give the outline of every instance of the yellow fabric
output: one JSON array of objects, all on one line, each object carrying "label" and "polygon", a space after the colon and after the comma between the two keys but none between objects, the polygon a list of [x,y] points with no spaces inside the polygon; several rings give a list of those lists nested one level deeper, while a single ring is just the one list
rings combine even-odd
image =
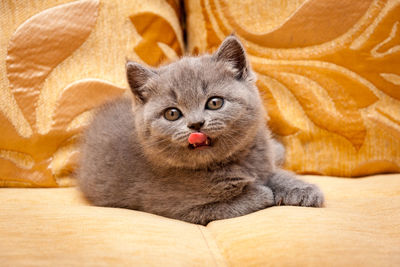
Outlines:
[{"label": "yellow fabric", "polygon": [[225,37],[233,32],[241,39],[249,55],[253,68],[258,74],[258,86],[262,94],[270,118],[269,123],[273,131],[280,137],[287,147],[286,167],[299,173],[305,173],[342,176],[359,176],[376,173],[400,171],[400,24],[398,20],[400,12],[400,0],[359,0],[355,1],[339,0],[298,0],[294,1],[272,0],[246,0],[242,1],[212,0],[186,0],[188,48],[191,53],[199,53],[214,50]]},{"label": "yellow fabric", "polygon": [[101,0],[53,0],[45,1],[25,0],[21,1],[5,0],[0,5],[0,144],[0,186],[54,187],[71,185],[75,182],[68,177],[75,167],[78,154],[77,142],[80,133],[89,120],[92,109],[107,100],[128,92],[126,82],[124,66],[127,58],[143,63],[156,64],[168,60],[176,59],[183,52],[183,43],[180,25],[180,8],[177,0]]},{"label": "yellow fabric", "polygon": [[88,205],[76,188],[40,189],[26,189],[4,188],[0,189],[0,255],[2,266],[57,266],[89,266],[93,265],[118,266],[332,266],[400,266],[400,175],[381,175],[356,179],[347,179],[330,177],[304,176],[304,180],[318,184],[326,195],[326,208],[274,207],[241,217],[213,222],[206,227],[190,224],[145,213],[123,209],[94,207]]}]

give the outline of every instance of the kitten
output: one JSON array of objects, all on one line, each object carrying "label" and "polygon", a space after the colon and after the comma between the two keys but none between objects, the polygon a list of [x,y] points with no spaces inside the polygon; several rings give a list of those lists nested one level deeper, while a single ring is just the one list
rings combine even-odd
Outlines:
[{"label": "kitten", "polygon": [[276,164],[278,156],[274,154],[274,142],[266,125],[263,106],[255,83],[255,76],[251,70],[244,49],[236,37],[228,36],[214,54],[197,57],[186,57],[171,64],[154,70],[133,62],[126,64],[128,82],[135,98],[135,104],[129,99],[120,99],[104,105],[99,109],[85,135],[78,177],[80,188],[88,199],[95,205],[133,209],[204,225],[211,221],[244,215],[274,205],[289,205],[319,207],[323,205],[323,194],[316,186],[296,179],[293,174],[279,169]]}]

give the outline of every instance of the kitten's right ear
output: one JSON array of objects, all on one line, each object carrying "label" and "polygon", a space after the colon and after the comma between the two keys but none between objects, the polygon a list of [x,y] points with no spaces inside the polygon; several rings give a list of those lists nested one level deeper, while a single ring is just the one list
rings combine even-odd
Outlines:
[{"label": "kitten's right ear", "polygon": [[126,66],[127,79],[132,92],[136,98],[140,103],[144,103],[148,99],[150,91],[149,93],[144,86],[148,81],[149,79],[157,75],[154,71],[150,69],[135,62],[127,61]]}]

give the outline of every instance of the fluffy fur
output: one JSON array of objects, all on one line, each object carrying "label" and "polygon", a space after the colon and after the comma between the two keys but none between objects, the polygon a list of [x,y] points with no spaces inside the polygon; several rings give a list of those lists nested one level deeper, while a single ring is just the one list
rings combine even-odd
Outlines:
[{"label": "fluffy fur", "polygon": [[[323,202],[323,195],[317,187],[297,179],[291,173],[278,169],[277,164],[281,156],[274,153],[284,150],[270,138],[270,132],[266,126],[263,106],[257,89],[254,83],[255,77],[250,68],[244,49],[235,36],[229,36],[215,54],[198,57],[186,57],[176,62],[158,69],[151,69],[132,62],[127,62],[127,77],[135,99],[135,104],[129,99],[121,99],[107,104],[99,109],[85,134],[78,177],[80,188],[94,205],[135,209],[199,224],[206,224],[211,221],[239,216],[275,205],[294,205],[320,207]],[[197,130],[190,129],[189,125],[199,121],[205,121],[200,130],[211,139],[211,146],[204,149],[191,149],[188,145],[188,136]],[[216,96],[223,98],[225,104],[218,110],[205,109],[208,98]],[[183,116],[174,122],[164,118],[164,110],[172,107],[178,108]]]}]

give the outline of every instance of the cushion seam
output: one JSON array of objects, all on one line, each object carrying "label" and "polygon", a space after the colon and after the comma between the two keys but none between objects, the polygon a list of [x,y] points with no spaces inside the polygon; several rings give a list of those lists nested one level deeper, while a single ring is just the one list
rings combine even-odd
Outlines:
[{"label": "cushion seam", "polygon": [[[204,230],[208,231],[207,229],[198,225],[197,226],[206,244],[208,249],[212,255],[212,257],[215,263],[215,266],[219,266],[221,265],[217,262],[219,262],[215,254],[214,250],[211,249],[209,242],[210,242],[209,240],[204,233]],[[219,256],[223,259],[223,265],[220,266],[228,266],[227,265],[225,259],[222,255],[220,249],[215,241],[216,240],[211,241],[215,243],[215,247],[217,248]]]}]

